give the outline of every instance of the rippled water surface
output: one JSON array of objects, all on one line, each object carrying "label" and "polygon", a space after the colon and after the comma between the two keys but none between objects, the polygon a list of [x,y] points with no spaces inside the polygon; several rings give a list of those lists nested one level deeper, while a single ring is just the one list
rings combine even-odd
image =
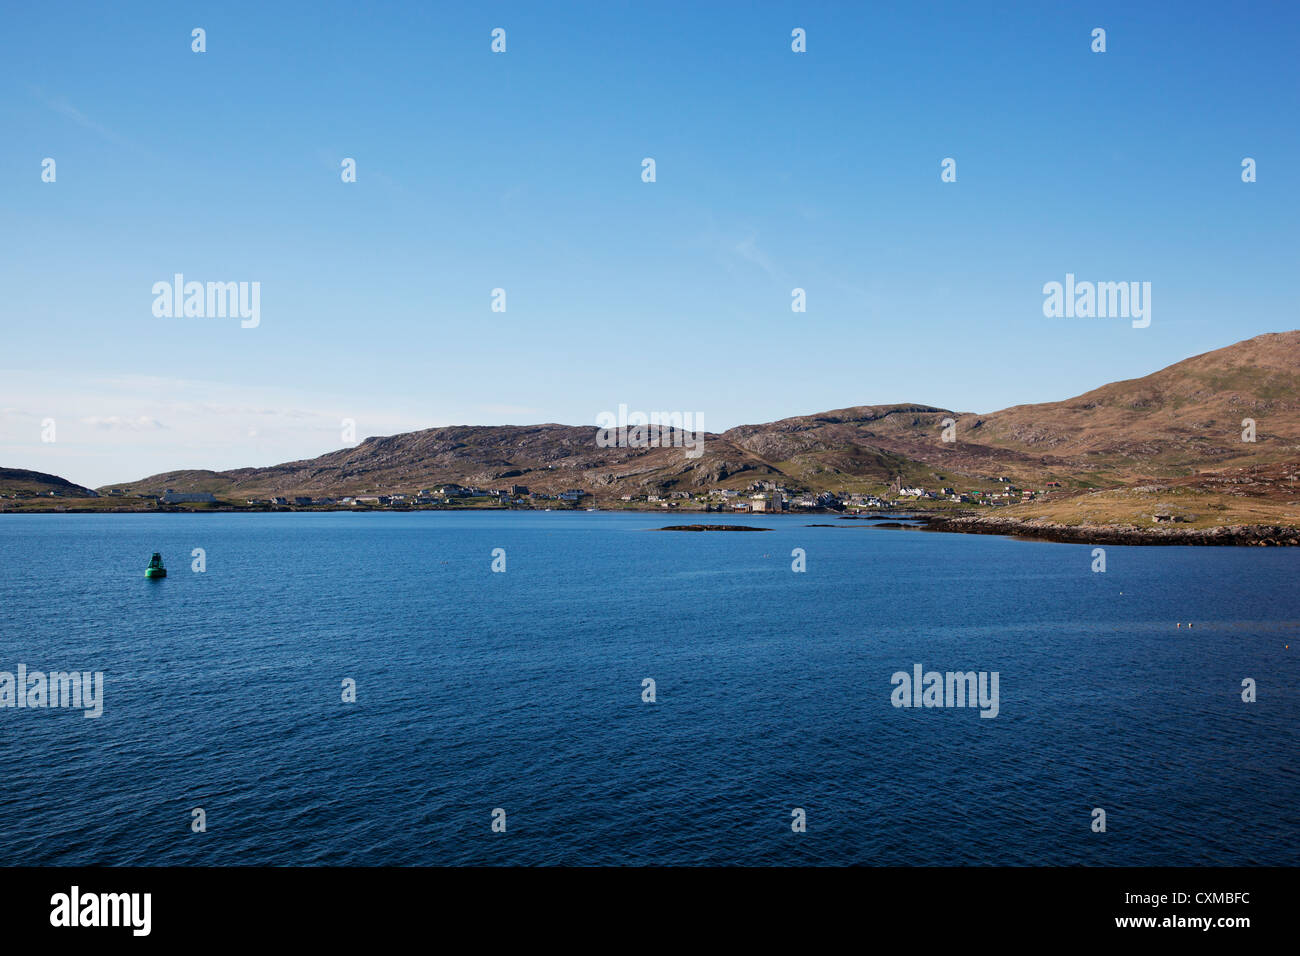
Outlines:
[{"label": "rippled water surface", "polygon": [[[1299,863],[1296,757],[1300,711],[1300,549],[1106,548],[1107,572],[1093,573],[1091,547],[885,529],[825,517],[707,517],[773,529],[762,533],[665,533],[652,528],[698,519],[673,514],[517,513],[3,516],[0,528],[0,670],[103,670],[105,713],[0,708],[0,824],[6,864],[1200,864]],[[1000,714],[983,720],[976,709],[895,709],[890,675],[918,663],[926,669],[999,672]],[[162,551],[171,576],[148,582],[142,572],[152,550]],[[1093,807],[1107,810],[1107,833],[1090,832]],[[1241,680],[1257,681],[1258,703],[1242,703]],[[794,807],[807,810],[807,833],[790,831]],[[190,832],[194,807],[206,810],[207,833]],[[792,548],[806,550],[807,572],[791,572]],[[190,571],[192,549],[206,550],[207,572]],[[341,702],[343,679],[357,681],[357,703]],[[506,573],[491,572],[493,548],[506,549]],[[491,832],[491,811],[506,810],[507,832]],[[641,702],[645,677],[656,680],[657,703]]]}]

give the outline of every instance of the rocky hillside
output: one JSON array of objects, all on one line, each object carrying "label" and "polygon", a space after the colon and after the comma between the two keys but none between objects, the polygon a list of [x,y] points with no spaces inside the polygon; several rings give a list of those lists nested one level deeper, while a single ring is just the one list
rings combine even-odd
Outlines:
[{"label": "rocky hillside", "polygon": [[[958,413],[925,405],[862,406],[732,429],[722,436],[803,477],[861,474],[883,466],[905,470],[900,460],[911,461],[914,470],[950,472],[967,477],[1010,477],[1026,484],[1058,479],[1073,487],[1105,487],[1153,476],[1173,477],[1191,474],[1201,468],[1276,462],[1300,457],[1300,330],[1261,336],[1185,360],[1143,378],[1117,382],[1061,402],[1017,406],[989,414]],[[1255,442],[1242,441],[1243,419],[1255,421]],[[944,419],[954,419],[953,442],[942,441]]]},{"label": "rocky hillside", "polygon": [[[1112,383],[1063,402],[1013,407],[988,416],[963,415],[958,422],[958,436],[973,443],[1032,456],[1078,473],[1095,472],[1104,478],[1123,479],[1142,476],[1187,474],[1210,466],[1272,462],[1296,457],[1300,447],[1300,331],[1264,335],[1188,359],[1143,378]],[[1255,421],[1255,443],[1243,441],[1243,419]]]},{"label": "rocky hillside", "polygon": [[[933,488],[937,484],[974,486],[1005,476],[1028,486],[1055,480],[1075,489],[1108,488],[1151,479],[1179,479],[1210,468],[1243,467],[1300,459],[1300,330],[1261,336],[1181,362],[1142,378],[1112,383],[1066,401],[1014,407],[982,416],[918,404],[852,407],[706,435],[702,456],[688,459],[681,448],[598,448],[593,427],[550,424],[527,426],[454,426],[380,437],[309,460],[222,472],[172,472],[117,486],[136,491],[209,491],[223,498],[409,492],[447,482],[487,486],[521,484],[546,494],[577,487],[604,497],[662,491],[744,486],[759,478],[775,478],[798,490],[882,491],[892,478]],[[1242,441],[1242,419],[1255,420],[1256,442]],[[954,421],[955,441],[943,441],[944,422]]]},{"label": "rocky hillside", "polygon": [[119,486],[138,493],[164,489],[204,491],[231,498],[297,494],[322,495],[410,492],[448,482],[479,486],[526,485],[533,491],[555,493],[575,486],[605,496],[665,488],[700,489],[725,484],[741,484],[780,473],[763,458],[716,435],[706,435],[702,455],[688,459],[681,448],[598,448],[594,442],[595,428],[550,424],[529,426],[452,426],[365,440],[357,446],[310,459],[268,467],[219,472],[197,471],[170,472]]}]

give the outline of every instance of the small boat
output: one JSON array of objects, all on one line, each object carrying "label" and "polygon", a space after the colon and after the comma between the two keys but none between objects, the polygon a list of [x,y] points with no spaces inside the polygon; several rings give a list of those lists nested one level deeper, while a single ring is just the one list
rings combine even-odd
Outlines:
[{"label": "small boat", "polygon": [[160,553],[154,552],[145,571],[145,578],[163,578],[167,576],[167,572],[164,566]]}]

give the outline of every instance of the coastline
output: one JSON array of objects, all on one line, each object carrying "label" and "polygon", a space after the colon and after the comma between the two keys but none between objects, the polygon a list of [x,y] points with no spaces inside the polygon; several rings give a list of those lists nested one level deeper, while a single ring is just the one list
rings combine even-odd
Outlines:
[{"label": "coastline", "polygon": [[1032,540],[1079,544],[1155,546],[1166,545],[1215,546],[1300,546],[1300,528],[1276,525],[1235,525],[1201,529],[1181,529],[1165,526],[1145,528],[1135,525],[1068,525],[1036,519],[1027,520],[992,516],[955,517],[935,516],[928,519],[921,530],[952,533],[1000,535]]},{"label": "coastline", "polygon": [[[1027,519],[989,515],[943,515],[914,510],[902,515],[892,512],[846,515],[829,509],[747,515],[767,519],[825,517],[836,516],[842,524],[813,524],[808,527],[845,527],[850,522],[864,521],[859,527],[901,529],[947,533],[994,535],[1044,542],[1092,545],[1160,546],[1231,546],[1278,547],[1300,546],[1300,527],[1281,525],[1226,525],[1209,528],[1146,527],[1130,524],[1096,524],[1068,525],[1039,518]],[[402,513],[436,512],[445,513],[491,513],[512,512],[593,513],[584,508],[493,508],[487,507],[363,508],[347,507],[301,508],[281,507],[204,507],[102,508],[84,507],[0,509],[0,516],[28,514],[157,515],[245,514]],[[595,509],[600,514],[672,514],[650,508]],[[708,514],[684,509],[676,513],[683,515]],[[901,524],[899,517],[917,524]],[[691,528],[695,526],[676,526],[673,530]]]}]

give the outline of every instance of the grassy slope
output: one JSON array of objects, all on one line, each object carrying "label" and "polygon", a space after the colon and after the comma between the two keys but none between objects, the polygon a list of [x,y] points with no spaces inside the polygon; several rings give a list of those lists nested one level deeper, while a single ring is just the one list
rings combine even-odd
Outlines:
[{"label": "grassy slope", "polygon": [[1269,525],[1300,526],[1300,497],[1289,503],[1260,498],[1239,498],[1219,492],[1185,486],[1139,486],[1087,493],[1071,497],[1008,507],[995,513],[998,518],[1026,520],[1039,519],[1063,525],[1133,525],[1141,528],[1154,526],[1153,514],[1168,513],[1184,519],[1172,524],[1174,528],[1193,529],[1237,525]]}]

